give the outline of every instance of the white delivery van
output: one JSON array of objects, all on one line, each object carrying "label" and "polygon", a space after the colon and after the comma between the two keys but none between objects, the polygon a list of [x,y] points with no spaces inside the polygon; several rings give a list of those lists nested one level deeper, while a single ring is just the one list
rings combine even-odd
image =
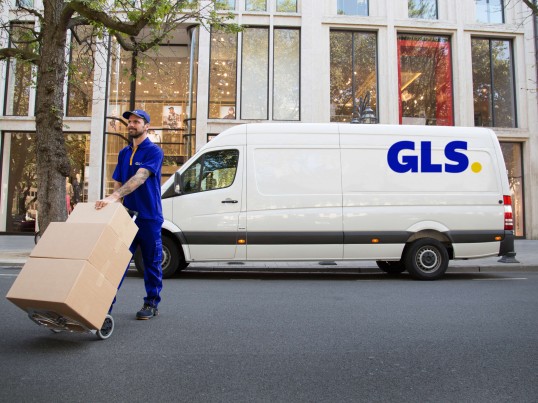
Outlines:
[{"label": "white delivery van", "polygon": [[240,125],[224,131],[203,147],[172,177],[163,185],[163,241],[165,256],[163,264],[165,278],[195,261],[300,261],[375,260],[381,270],[390,273],[408,272],[417,279],[430,280],[439,278],[446,270],[450,259],[467,259],[506,254],[513,249],[513,227],[510,191],[501,149],[493,130],[481,128],[338,124],[266,123]]}]

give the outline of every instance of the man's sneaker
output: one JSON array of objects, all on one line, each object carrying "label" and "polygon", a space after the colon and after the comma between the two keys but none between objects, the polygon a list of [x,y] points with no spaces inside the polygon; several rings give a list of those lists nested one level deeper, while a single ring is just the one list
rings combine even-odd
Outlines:
[{"label": "man's sneaker", "polygon": [[141,310],[136,313],[136,318],[139,320],[147,320],[152,318],[153,317],[158,315],[158,309],[148,304],[144,304]]}]

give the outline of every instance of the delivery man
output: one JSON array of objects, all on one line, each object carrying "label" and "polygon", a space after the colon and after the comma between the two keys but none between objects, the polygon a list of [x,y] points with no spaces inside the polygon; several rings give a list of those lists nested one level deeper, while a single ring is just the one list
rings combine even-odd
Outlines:
[{"label": "delivery man", "polygon": [[135,253],[137,247],[140,246],[144,263],[144,280],[146,291],[146,295],[142,309],[135,314],[137,319],[146,320],[158,315],[158,305],[161,299],[160,294],[162,287],[162,248],[161,229],[163,221],[161,198],[161,168],[163,160],[163,151],[148,138],[148,132],[150,121],[150,115],[142,109],[124,112],[123,117],[128,120],[128,133],[131,143],[121,150],[118,157],[118,162],[112,177],[114,181],[114,190],[111,195],[95,203],[95,208],[100,209],[110,203],[119,202],[123,199],[124,206],[139,213],[136,222],[139,230],[130,248],[131,252]]}]

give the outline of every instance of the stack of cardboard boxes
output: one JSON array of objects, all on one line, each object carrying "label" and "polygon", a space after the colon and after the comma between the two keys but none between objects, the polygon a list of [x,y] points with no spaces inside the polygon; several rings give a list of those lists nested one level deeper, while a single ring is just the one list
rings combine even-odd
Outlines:
[{"label": "stack of cardboard boxes", "polygon": [[55,222],[50,224],[31,254],[16,280],[6,296],[11,302],[28,312],[34,311],[49,312],[72,319],[89,329],[100,329],[116,294],[118,286],[132,257],[129,247],[136,234],[138,228],[122,205],[118,203],[111,204],[100,210],[95,210],[93,203],[78,203],[66,222]]}]

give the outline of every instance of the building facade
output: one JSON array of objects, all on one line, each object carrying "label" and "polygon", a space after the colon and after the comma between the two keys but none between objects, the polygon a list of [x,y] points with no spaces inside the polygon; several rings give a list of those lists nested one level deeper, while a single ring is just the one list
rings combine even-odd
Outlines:
[{"label": "building facade", "polygon": [[[152,117],[150,138],[164,149],[163,181],[173,174],[185,161],[212,138],[233,125],[255,122],[376,122],[386,124],[481,126],[493,128],[501,143],[513,194],[516,236],[538,240],[538,207],[534,196],[538,190],[538,121],[536,25],[529,8],[518,0],[222,0],[221,12],[232,11],[244,29],[236,35],[186,23],[156,49],[140,56],[124,51],[108,37],[92,44],[98,50],[91,59],[82,44],[73,39],[67,52],[72,67],[65,85],[65,135],[73,172],[66,180],[69,207],[80,201],[93,201],[111,192],[111,177],[118,151],[127,143],[126,128],[120,114],[132,108],[146,109]],[[34,232],[37,211],[35,162],[32,138],[35,134],[35,90],[32,79],[32,69],[14,60],[0,63],[0,109],[1,159],[0,232]],[[11,20],[11,35],[1,38],[4,47],[24,29],[25,24],[37,24],[30,18],[18,20],[12,10],[4,9],[3,19]],[[92,36],[89,28],[78,31],[78,37]]]}]

